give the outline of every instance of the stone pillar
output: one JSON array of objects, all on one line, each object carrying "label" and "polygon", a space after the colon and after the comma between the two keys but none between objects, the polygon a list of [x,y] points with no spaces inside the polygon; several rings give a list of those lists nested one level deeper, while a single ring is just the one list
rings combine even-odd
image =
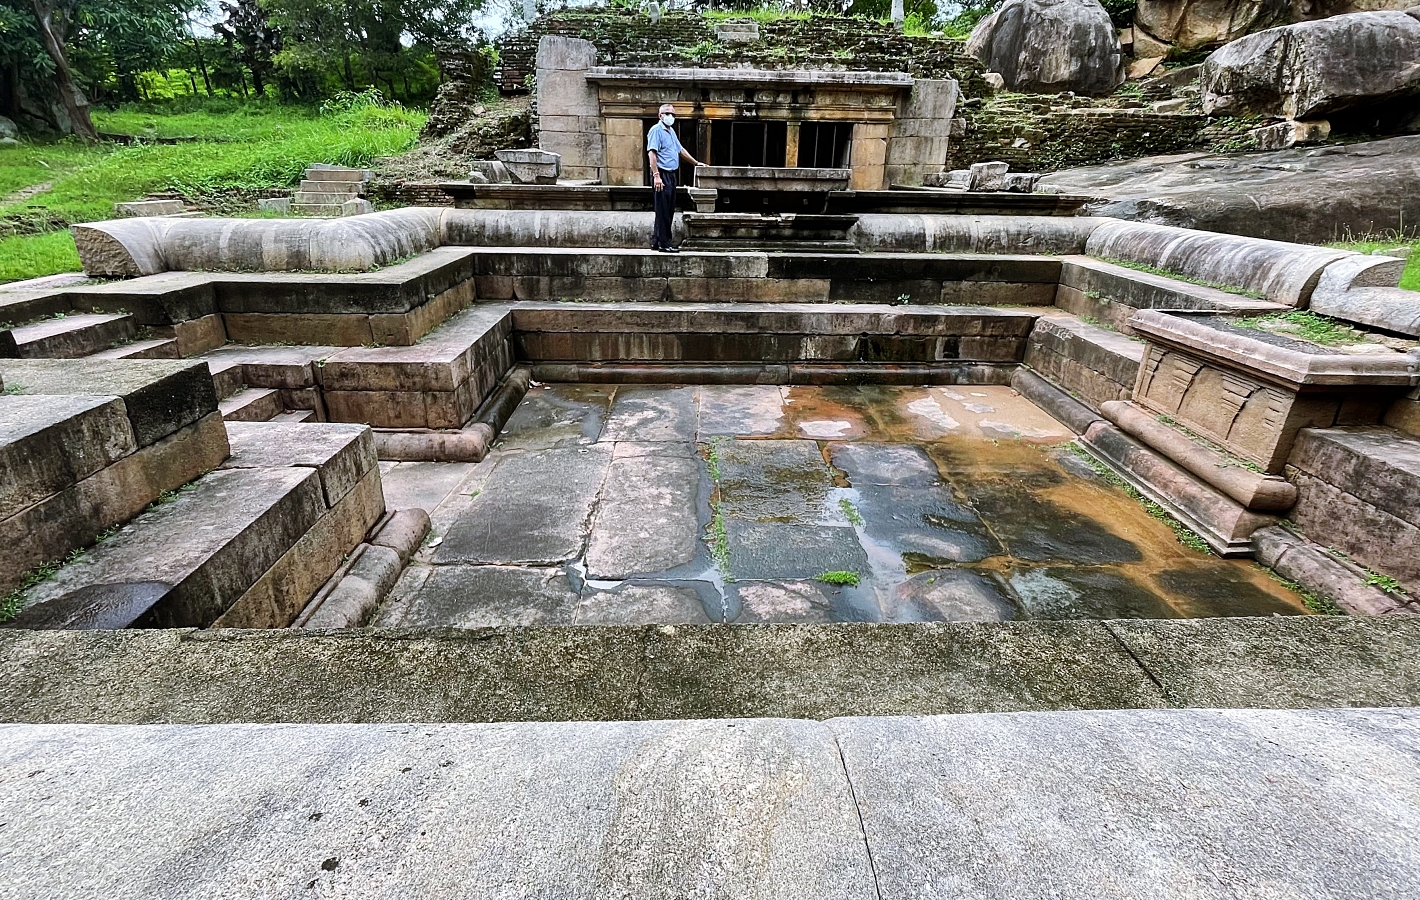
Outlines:
[{"label": "stone pillar", "polygon": [[606,167],[605,183],[612,185],[643,185],[647,162],[642,121],[638,118],[619,118],[607,117],[605,121]]},{"label": "stone pillar", "polygon": [[885,174],[885,184],[921,185],[924,174],[944,171],[948,154],[950,129],[959,92],[958,84],[953,78],[938,80],[916,79],[910,92],[900,99],[896,118],[892,124],[888,139]]},{"label": "stone pillar", "polygon": [[605,177],[605,150],[597,92],[586,78],[586,71],[596,63],[596,49],[589,41],[547,34],[539,40],[536,61],[536,82],[539,135],[538,142],[541,149],[562,155],[561,175],[567,179],[603,181]]},{"label": "stone pillar", "polygon": [[800,129],[801,123],[797,121],[787,122],[786,133],[786,142],[785,167],[797,167],[800,138]]},{"label": "stone pillar", "polygon": [[878,190],[884,187],[885,168],[888,138],[890,126],[886,124],[856,123],[853,128],[849,162],[852,172],[850,187],[855,190]]}]

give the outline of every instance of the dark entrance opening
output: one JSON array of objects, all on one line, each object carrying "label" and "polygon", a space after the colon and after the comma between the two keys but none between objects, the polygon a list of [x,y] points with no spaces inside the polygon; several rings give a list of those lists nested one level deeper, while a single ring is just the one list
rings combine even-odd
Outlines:
[{"label": "dark entrance opening", "polygon": [[710,163],[717,166],[756,167],[782,167],[786,165],[787,123],[780,121],[713,121],[711,125]]},{"label": "dark entrance opening", "polygon": [[[693,157],[704,161],[700,153],[698,137],[701,131],[696,120],[677,118],[673,130],[679,138],[684,149]],[[657,119],[643,119],[642,157],[643,163],[643,184],[648,186],[652,183],[649,160],[645,149],[647,136],[651,128],[657,123]],[[678,168],[677,183],[682,187],[693,186],[693,167],[682,159]]]},{"label": "dark entrance opening", "polygon": [[815,122],[803,122],[800,127],[800,133],[797,166],[807,168],[846,168],[848,163],[848,151],[852,135],[853,123]]}]

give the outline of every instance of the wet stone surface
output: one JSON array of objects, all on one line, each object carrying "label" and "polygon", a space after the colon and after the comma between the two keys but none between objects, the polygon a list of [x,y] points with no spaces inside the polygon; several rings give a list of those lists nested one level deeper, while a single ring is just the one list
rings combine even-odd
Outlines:
[{"label": "wet stone surface", "polygon": [[435,531],[374,619],[378,625],[639,624],[973,621],[1192,617],[1305,614],[1301,600],[1251,562],[1227,561],[1183,547],[1170,528],[1071,454],[1069,431],[1008,387],[629,386],[534,385],[484,462],[449,472],[392,469],[387,490],[432,502]]}]

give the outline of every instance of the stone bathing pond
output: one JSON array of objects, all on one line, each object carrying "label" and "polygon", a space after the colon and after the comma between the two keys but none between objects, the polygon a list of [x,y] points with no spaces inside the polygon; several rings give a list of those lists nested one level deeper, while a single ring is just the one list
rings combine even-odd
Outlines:
[{"label": "stone bathing pond", "polygon": [[1172,529],[1076,452],[1067,429],[1008,386],[981,385],[956,387],[548,384],[531,386],[486,459],[477,464],[412,462],[380,464],[389,508],[429,508],[435,533],[371,621],[373,626],[891,622],[1152,618],[1305,614],[1302,599],[1250,560],[1224,560],[1182,544]]}]

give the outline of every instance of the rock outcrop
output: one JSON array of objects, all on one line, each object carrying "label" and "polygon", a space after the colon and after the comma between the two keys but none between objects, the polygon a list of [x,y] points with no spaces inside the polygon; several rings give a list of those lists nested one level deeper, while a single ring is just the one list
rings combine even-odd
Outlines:
[{"label": "rock outcrop", "polygon": [[1327,116],[1335,112],[1387,105],[1386,115],[1404,117],[1420,110],[1394,101],[1420,97],[1420,6],[1405,12],[1372,12],[1351,14],[1264,30],[1230,43],[1207,57],[1201,77],[1203,110],[1210,114],[1256,114],[1301,119]]},{"label": "rock outcrop", "polygon": [[1420,136],[1407,136],[1363,143],[1234,155],[1195,153],[1155,157],[1062,171],[1042,178],[1041,187],[1102,198],[1092,212],[1120,218],[1288,241],[1326,242],[1350,235],[1395,231],[1403,222],[1408,231],[1420,220]]},{"label": "rock outcrop", "polygon": [[1095,0],[1008,0],[995,12],[979,22],[968,41],[967,50],[991,71],[1000,74],[1007,89],[1031,93],[1054,93],[1068,91],[1096,96],[1112,92],[1123,80],[1122,55],[1108,12]]},{"label": "rock outcrop", "polygon": [[1215,47],[1237,39],[1255,31],[1285,22],[1288,18],[1289,0],[1144,0],[1138,4],[1134,27],[1160,42],[1182,51]]}]

